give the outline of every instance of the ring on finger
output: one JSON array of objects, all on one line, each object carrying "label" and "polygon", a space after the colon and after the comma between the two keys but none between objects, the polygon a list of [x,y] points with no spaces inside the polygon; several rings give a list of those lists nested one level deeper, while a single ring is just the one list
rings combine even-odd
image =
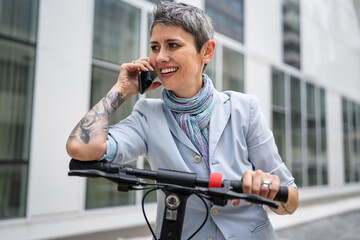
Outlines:
[{"label": "ring on finger", "polygon": [[262,180],[261,187],[264,188],[268,188],[270,190],[272,187],[272,185],[270,181],[266,180]]}]

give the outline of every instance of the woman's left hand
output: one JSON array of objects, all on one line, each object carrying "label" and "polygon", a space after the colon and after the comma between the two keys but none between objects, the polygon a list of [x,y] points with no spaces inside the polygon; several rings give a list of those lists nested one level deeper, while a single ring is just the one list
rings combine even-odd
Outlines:
[{"label": "woman's left hand", "polygon": [[[254,194],[268,199],[273,200],[278,192],[280,185],[280,180],[278,176],[274,175],[261,171],[263,170],[250,171],[252,170],[247,170],[242,177],[242,179],[243,193],[248,194]],[[239,200],[233,200],[232,202],[233,206],[237,206],[240,202]]]}]

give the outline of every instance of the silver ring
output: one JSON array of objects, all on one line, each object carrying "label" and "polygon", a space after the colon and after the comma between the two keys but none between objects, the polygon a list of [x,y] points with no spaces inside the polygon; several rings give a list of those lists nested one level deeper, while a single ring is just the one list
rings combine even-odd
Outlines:
[{"label": "silver ring", "polygon": [[266,188],[268,188],[270,190],[272,187],[272,185],[270,181],[266,180],[262,180],[261,187]]}]

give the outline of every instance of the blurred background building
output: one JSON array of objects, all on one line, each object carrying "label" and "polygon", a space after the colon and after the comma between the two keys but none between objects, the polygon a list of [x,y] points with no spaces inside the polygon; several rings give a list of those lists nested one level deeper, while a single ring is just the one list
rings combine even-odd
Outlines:
[{"label": "blurred background building", "polygon": [[[140,208],[142,192],[120,193],[116,191],[116,185],[99,179],[88,180],[67,176],[69,158],[65,150],[65,143],[70,132],[91,106],[101,99],[116,81],[121,63],[149,55],[149,27],[152,18],[148,14],[154,7],[154,0],[0,0],[0,239],[50,239],[122,229],[131,229],[145,225]],[[184,1],[204,9],[213,19],[215,24],[216,54],[206,70],[218,90],[233,90],[257,95],[265,117],[273,131],[282,158],[295,177],[301,194],[329,189],[359,189],[360,183],[360,0],[188,0]],[[143,97],[160,98],[160,89],[143,96],[134,96],[121,107],[126,110],[114,114],[112,124],[128,116],[137,99]],[[153,195],[148,198],[146,207],[151,220],[154,221],[155,200]],[[145,158],[140,158],[133,165],[140,168],[148,168]]]}]

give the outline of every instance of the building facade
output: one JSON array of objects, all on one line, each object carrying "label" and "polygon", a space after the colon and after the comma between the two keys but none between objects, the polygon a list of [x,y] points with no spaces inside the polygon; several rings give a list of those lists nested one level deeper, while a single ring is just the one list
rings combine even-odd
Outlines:
[{"label": "building facade", "polygon": [[[150,14],[157,0],[0,0],[0,237],[6,239],[47,239],[73,236],[117,229],[127,229],[145,224],[140,206],[143,193],[118,193],[115,185],[100,179],[85,179],[67,176],[69,158],[65,149],[66,140],[74,126],[95,103],[101,99],[116,81],[121,64],[148,55]],[[332,1],[290,0],[208,0],[184,1],[204,9],[214,20],[215,26],[216,54],[205,70],[218,90],[233,90],[257,95],[263,113],[273,131],[280,155],[293,174],[302,193],[312,188],[346,187],[360,183],[360,6],[357,0]],[[162,90],[156,90],[143,96],[134,96],[122,106],[123,111],[115,113],[111,121],[115,123],[127,117],[138,98],[159,98]],[[146,206],[150,220],[155,221],[155,195],[149,195]],[[132,165],[139,168],[149,168],[146,159],[141,157]]]}]

